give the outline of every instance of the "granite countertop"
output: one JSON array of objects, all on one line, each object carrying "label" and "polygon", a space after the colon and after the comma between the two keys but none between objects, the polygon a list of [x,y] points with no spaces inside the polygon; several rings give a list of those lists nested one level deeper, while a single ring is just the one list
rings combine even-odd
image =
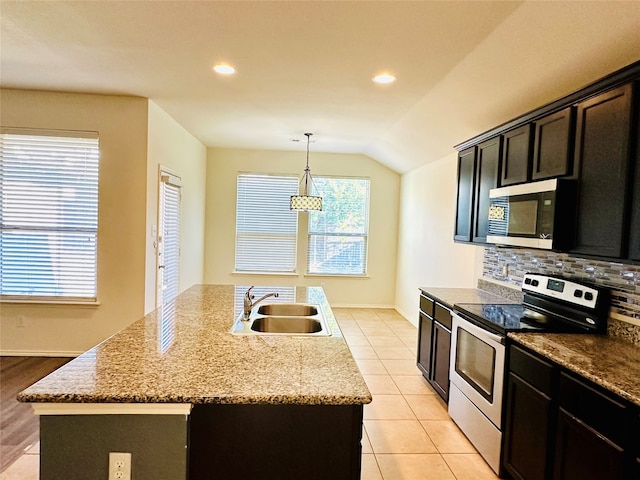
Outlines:
[{"label": "granite countertop", "polygon": [[440,302],[451,307],[458,303],[520,303],[519,301],[511,299],[511,300],[499,295],[475,288],[452,288],[430,287],[420,287],[421,291]]},{"label": "granite countertop", "polygon": [[237,335],[228,332],[242,308],[234,305],[234,298],[241,298],[247,288],[224,285],[196,285],[178,296],[174,305],[153,312],[73,360],[19,394],[18,400],[24,402],[95,403],[173,403],[355,405],[371,403],[371,395],[342,335],[322,289],[318,287],[290,287],[294,301],[320,304],[332,334],[326,337]]},{"label": "granite countertop", "polygon": [[509,338],[525,346],[569,370],[586,378],[635,404],[640,406],[640,349],[629,342],[618,338],[606,335],[585,334],[533,333],[508,333]]}]

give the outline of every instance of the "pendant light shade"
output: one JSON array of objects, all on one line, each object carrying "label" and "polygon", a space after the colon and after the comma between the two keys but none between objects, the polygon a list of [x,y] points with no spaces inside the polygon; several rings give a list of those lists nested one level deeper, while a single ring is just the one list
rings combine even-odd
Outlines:
[{"label": "pendant light shade", "polygon": [[318,196],[299,195],[295,195],[290,197],[290,209],[292,210],[307,211],[311,210],[322,211],[322,197]]},{"label": "pendant light shade", "polygon": [[310,195],[310,192],[313,193],[313,181],[309,166],[309,151],[310,137],[313,133],[304,133],[307,138],[307,148],[306,165],[303,177],[300,183],[299,194],[290,197],[290,210],[303,211],[322,211],[322,197],[318,196]]}]

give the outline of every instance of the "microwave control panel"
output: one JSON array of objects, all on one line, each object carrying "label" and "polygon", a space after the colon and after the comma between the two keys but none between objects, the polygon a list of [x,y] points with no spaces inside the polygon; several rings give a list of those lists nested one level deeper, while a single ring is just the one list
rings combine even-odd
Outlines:
[{"label": "microwave control panel", "polygon": [[554,225],[555,195],[555,191],[550,192],[545,192],[541,193],[538,200],[540,209],[538,221],[538,234],[540,238],[547,239],[553,238]]}]

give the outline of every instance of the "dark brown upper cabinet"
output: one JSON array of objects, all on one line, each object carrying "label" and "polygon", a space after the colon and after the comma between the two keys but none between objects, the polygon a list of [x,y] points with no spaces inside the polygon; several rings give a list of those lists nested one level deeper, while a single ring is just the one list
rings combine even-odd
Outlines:
[{"label": "dark brown upper cabinet", "polygon": [[626,252],[627,199],[629,190],[632,110],[632,84],[628,84],[603,93],[578,104],[575,152],[575,164],[579,181],[579,190],[576,241],[571,253],[606,257],[623,258]]},{"label": "dark brown upper cabinet", "polygon": [[637,105],[639,106],[637,114],[638,120],[635,129],[635,136],[636,140],[635,155],[633,159],[635,174],[633,180],[631,206],[630,208],[631,214],[629,234],[629,241],[628,258],[640,262],[640,99],[637,99]]},{"label": "dark brown upper cabinet", "polygon": [[456,220],[455,225],[454,240],[460,242],[470,242],[472,235],[472,219],[474,195],[476,152],[475,146],[462,151],[458,155],[458,170],[457,199]]},{"label": "dark brown upper cabinet", "polygon": [[488,230],[488,216],[490,200],[489,197],[489,190],[497,187],[498,183],[502,141],[502,136],[498,136],[479,144],[477,148],[476,163],[475,185],[473,219],[473,232],[472,241],[475,243],[486,243],[486,238]]},{"label": "dark brown upper cabinet", "polygon": [[574,255],[621,259],[640,262],[640,60],[580,89],[482,133],[455,146],[458,151],[458,204],[454,240],[485,244],[488,224],[488,193],[491,188],[558,177],[573,179],[578,186],[578,209],[575,220],[574,248],[563,250]]},{"label": "dark brown upper cabinet", "polygon": [[531,163],[533,131],[533,127],[530,123],[505,133],[503,137],[502,163],[500,185],[505,186],[528,182],[531,176]]},{"label": "dark brown upper cabinet", "polygon": [[535,121],[535,137],[533,157],[533,167],[531,176],[532,180],[539,180],[563,176],[571,174],[571,164],[574,117],[574,107],[569,107]]}]

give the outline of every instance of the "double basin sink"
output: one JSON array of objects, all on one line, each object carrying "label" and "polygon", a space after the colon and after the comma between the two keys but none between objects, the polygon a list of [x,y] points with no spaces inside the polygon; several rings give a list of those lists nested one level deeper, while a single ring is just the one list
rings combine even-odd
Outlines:
[{"label": "double basin sink", "polygon": [[238,335],[295,335],[330,336],[331,334],[321,309],[319,305],[299,303],[270,303],[255,306],[251,311],[249,319],[245,321],[242,312],[232,327],[231,333]]}]

